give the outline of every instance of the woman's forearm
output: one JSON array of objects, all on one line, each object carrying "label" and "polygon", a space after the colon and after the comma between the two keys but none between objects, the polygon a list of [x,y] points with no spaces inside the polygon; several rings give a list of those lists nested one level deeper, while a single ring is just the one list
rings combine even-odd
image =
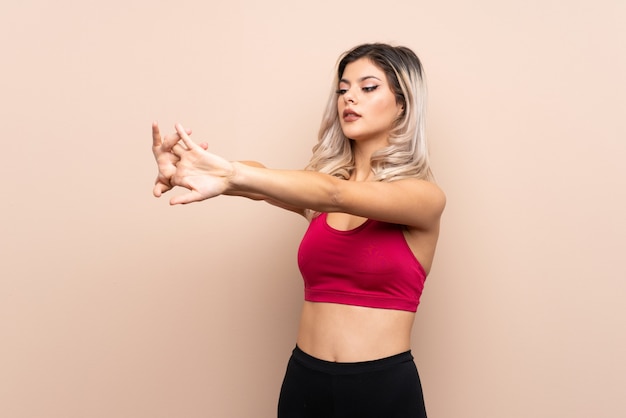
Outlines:
[{"label": "woman's forearm", "polygon": [[[259,201],[263,201],[274,206],[297,213],[303,216],[305,215],[304,207],[292,205],[273,198],[267,194],[258,192],[247,191],[242,188],[231,188],[224,193],[223,195],[243,197],[253,200]],[[264,164],[254,161],[239,161],[238,164],[250,167],[265,168]]]},{"label": "woman's forearm", "polygon": [[[248,198],[252,200],[265,200],[269,197],[260,193],[256,193],[232,189],[234,190],[229,190],[223,194],[230,196],[235,196],[244,197]],[[265,168],[264,165],[256,161],[238,161],[237,163],[248,166],[253,167],[261,168]]]},{"label": "woman's forearm", "polygon": [[337,210],[337,202],[338,182],[342,181],[331,176],[317,172],[300,170],[277,170],[236,162],[234,166],[234,171],[230,181],[230,188],[226,194],[265,196],[267,200],[271,200],[290,207],[304,208],[327,212]]}]

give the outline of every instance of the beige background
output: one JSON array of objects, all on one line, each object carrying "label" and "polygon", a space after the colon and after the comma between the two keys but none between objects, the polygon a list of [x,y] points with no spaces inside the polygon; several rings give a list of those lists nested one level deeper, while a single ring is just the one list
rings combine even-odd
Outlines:
[{"label": "beige background", "polygon": [[306,222],[260,203],[227,197],[179,208],[150,196],[155,169],[150,150],[150,122],[157,118],[169,131],[176,120],[194,129],[194,138],[209,141],[212,150],[232,159],[256,159],[276,168],[304,167],[314,142],[337,55],[357,43],[380,40],[414,47],[425,64],[430,85],[429,126],[434,170],[449,198],[438,252],[414,329],[414,348],[431,418],[626,417],[626,338],[624,246],[625,242],[626,72],[626,2],[621,0],[475,1],[241,1],[230,2],[118,0],[108,1],[28,0],[0,5],[0,119],[2,123],[0,223],[0,416],[10,418],[70,418],[273,417],[284,366],[294,343],[302,286],[294,255]]}]

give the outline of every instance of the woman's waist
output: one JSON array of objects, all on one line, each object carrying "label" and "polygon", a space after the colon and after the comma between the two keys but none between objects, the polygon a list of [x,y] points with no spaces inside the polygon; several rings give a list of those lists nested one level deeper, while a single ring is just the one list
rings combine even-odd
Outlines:
[{"label": "woman's waist", "polygon": [[414,358],[410,350],[390,356],[371,360],[351,362],[336,362],[323,360],[312,356],[296,346],[292,353],[292,360],[297,362],[303,365],[309,369],[316,370],[325,374],[338,375],[360,374],[367,373],[376,372],[387,369],[409,362],[413,362]]},{"label": "woman's waist", "polygon": [[337,362],[354,362],[374,360],[387,357],[410,350],[410,338],[414,317],[413,312],[326,303],[305,302],[302,311],[297,344],[305,352],[319,359]]}]

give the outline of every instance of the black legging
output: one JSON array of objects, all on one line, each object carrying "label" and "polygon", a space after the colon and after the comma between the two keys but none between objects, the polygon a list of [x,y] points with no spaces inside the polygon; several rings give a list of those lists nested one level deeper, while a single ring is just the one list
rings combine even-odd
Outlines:
[{"label": "black legging", "polygon": [[296,347],[289,361],[281,390],[278,408],[278,418],[425,418],[426,414],[421,385],[418,373],[410,351],[378,360],[353,363],[338,363],[321,360],[308,355]]}]

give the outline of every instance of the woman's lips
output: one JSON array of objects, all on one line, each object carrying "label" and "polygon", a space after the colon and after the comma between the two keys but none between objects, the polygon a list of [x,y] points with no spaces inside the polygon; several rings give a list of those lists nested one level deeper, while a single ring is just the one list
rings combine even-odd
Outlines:
[{"label": "woman's lips", "polygon": [[357,120],[362,116],[359,114],[351,109],[345,109],[343,113],[343,117],[344,121],[348,122],[352,122]]}]

